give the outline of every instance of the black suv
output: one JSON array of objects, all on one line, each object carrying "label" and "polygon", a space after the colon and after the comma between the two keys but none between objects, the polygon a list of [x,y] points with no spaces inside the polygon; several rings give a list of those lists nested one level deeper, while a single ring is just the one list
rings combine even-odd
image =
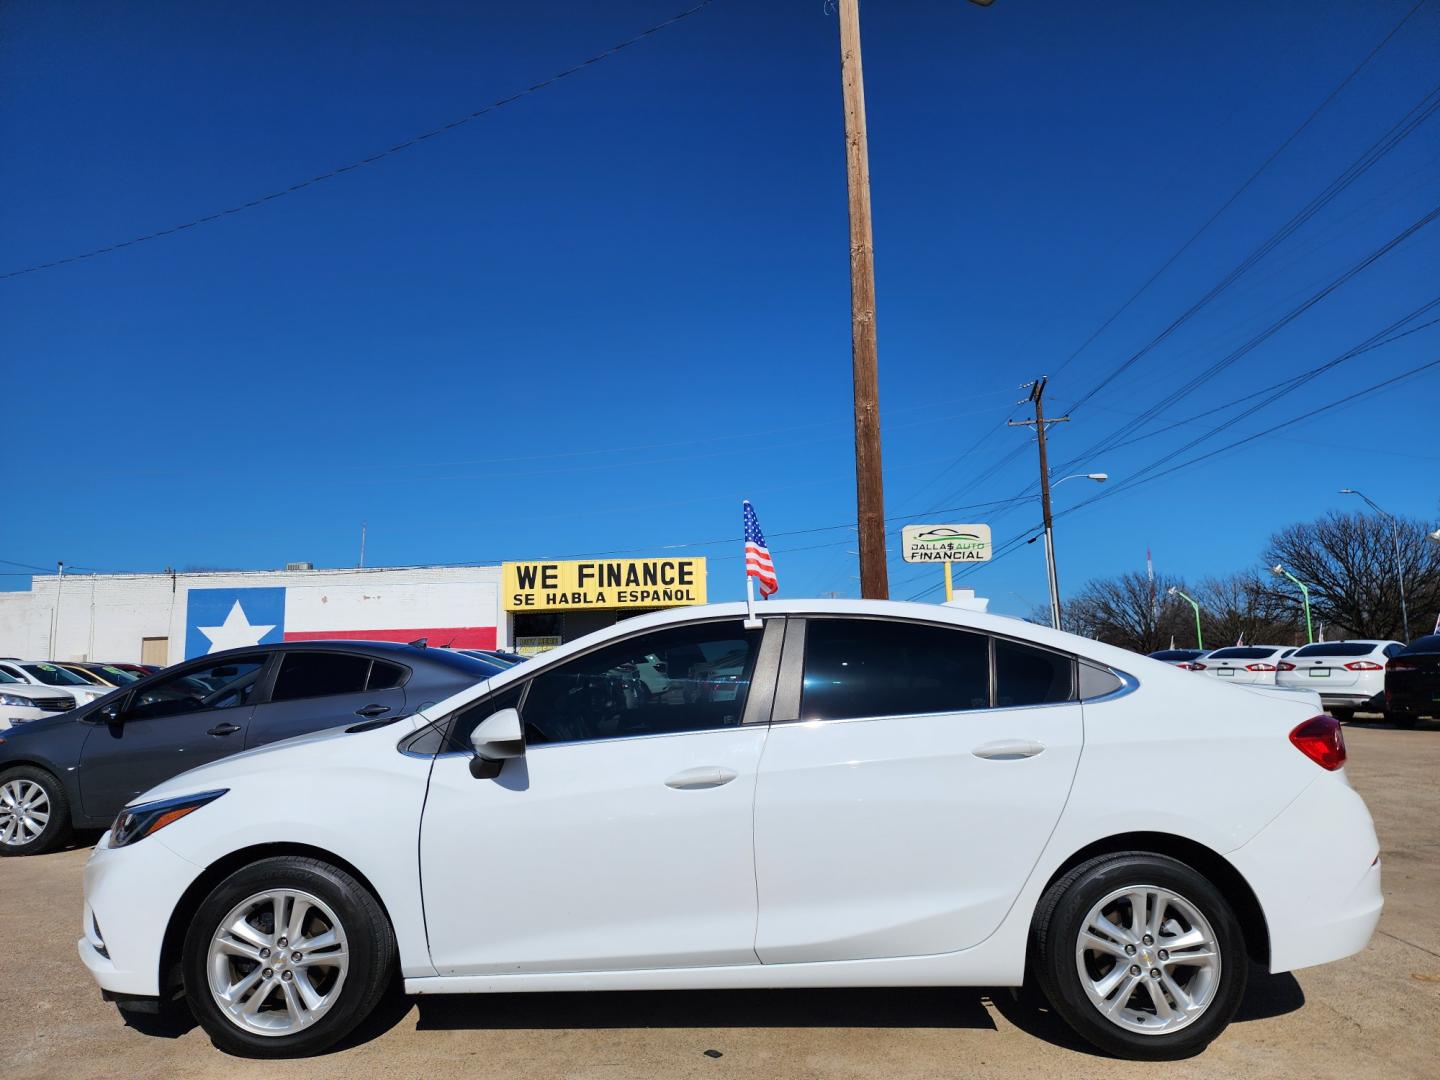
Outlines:
[{"label": "black suv", "polygon": [[120,688],[80,709],[16,726],[0,735],[0,856],[38,854],[63,845],[74,828],[105,828],[125,804],[155,785],[192,768],[272,741],[347,724],[389,722],[431,705],[500,671],[501,665],[455,652],[382,642],[311,641],[229,650],[178,665]]}]

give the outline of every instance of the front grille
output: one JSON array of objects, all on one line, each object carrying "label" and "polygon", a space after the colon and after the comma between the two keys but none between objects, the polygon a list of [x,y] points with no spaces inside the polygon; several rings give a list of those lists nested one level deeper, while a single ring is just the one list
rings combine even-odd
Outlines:
[{"label": "front grille", "polygon": [[34,699],[34,703],[37,708],[47,712],[60,712],[67,711],[75,707],[75,700],[69,696],[56,698]]}]

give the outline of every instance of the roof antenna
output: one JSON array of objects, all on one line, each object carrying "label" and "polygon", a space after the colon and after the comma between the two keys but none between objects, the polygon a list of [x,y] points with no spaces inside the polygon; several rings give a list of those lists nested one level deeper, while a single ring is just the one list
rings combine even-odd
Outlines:
[{"label": "roof antenna", "polygon": [[422,637],[409,642],[408,644],[413,647],[422,649],[427,647],[428,643],[428,638]]}]

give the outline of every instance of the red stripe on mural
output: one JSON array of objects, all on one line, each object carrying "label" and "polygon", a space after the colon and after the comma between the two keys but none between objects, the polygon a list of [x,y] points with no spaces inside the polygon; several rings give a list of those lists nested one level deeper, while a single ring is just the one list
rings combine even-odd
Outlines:
[{"label": "red stripe on mural", "polygon": [[497,641],[497,627],[478,627],[347,630],[340,629],[321,631],[285,632],[282,639],[286,641],[346,640],[369,640],[407,643],[425,637],[430,647],[444,647],[494,649]]}]

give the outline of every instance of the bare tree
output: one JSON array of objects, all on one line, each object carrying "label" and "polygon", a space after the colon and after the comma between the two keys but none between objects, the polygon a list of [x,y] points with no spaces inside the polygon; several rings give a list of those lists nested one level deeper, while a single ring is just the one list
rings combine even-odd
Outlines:
[{"label": "bare tree", "polygon": [[1255,571],[1243,571],[1229,576],[1205,578],[1193,595],[1200,604],[1205,641],[1211,648],[1233,644],[1241,640],[1249,643],[1304,644],[1303,620],[1298,625],[1292,618],[1292,611],[1283,604],[1271,586]]},{"label": "bare tree", "polygon": [[1145,573],[1133,571],[1111,578],[1095,579],[1087,583],[1062,609],[1064,629],[1145,654],[1168,646],[1172,638],[1185,640],[1190,608],[1168,595],[1168,588],[1184,583],[1160,574],[1152,582]]},{"label": "bare tree", "polygon": [[[1426,527],[1418,520],[1401,518],[1393,522],[1379,515],[1330,513],[1313,522],[1289,526],[1272,536],[1265,558],[1268,565],[1280,564],[1309,586],[1313,616],[1348,636],[1364,638],[1403,638],[1396,550],[1397,541],[1414,637],[1429,631],[1440,604],[1440,545],[1426,540]],[[1275,583],[1267,587],[1269,595],[1303,625],[1300,595],[1292,588]]]}]

